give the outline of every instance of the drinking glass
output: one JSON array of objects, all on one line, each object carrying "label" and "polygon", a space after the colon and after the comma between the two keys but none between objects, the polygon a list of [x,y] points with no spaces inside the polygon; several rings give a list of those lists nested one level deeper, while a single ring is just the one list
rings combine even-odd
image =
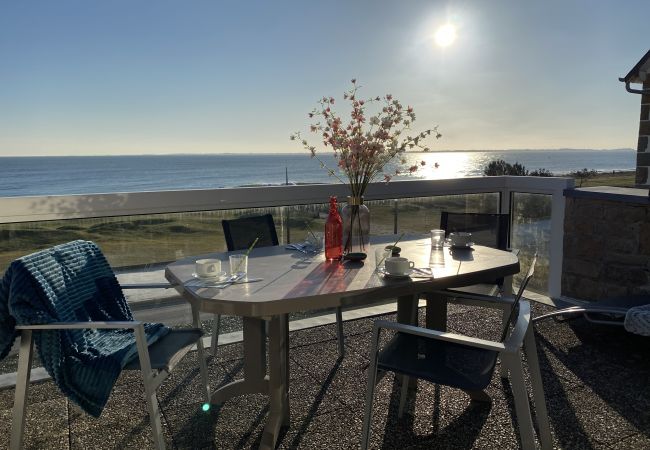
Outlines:
[{"label": "drinking glass", "polygon": [[243,277],[247,275],[248,256],[244,254],[234,254],[229,256],[230,272],[231,276],[237,275],[238,276]]},{"label": "drinking glass", "polygon": [[307,242],[311,245],[312,245],[314,250],[317,251],[322,251],[324,247],[324,234],[319,232],[312,233],[310,233],[307,237]]},{"label": "drinking glass", "polygon": [[431,235],[431,247],[434,248],[442,248],[445,240],[445,230],[439,229],[435,229],[430,231]]},{"label": "drinking glass", "polygon": [[444,250],[441,248],[431,248],[430,254],[429,267],[432,269],[439,269],[445,267]]},{"label": "drinking glass", "polygon": [[376,248],[375,251],[375,256],[376,270],[378,271],[382,269],[384,267],[386,259],[391,256],[392,253],[390,249],[380,248]]}]

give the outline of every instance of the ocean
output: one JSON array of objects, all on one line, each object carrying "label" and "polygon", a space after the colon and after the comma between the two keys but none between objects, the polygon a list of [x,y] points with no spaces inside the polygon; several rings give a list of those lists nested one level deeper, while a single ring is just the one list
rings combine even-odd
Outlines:
[{"label": "ocean", "polygon": [[[286,154],[230,154],[182,155],[94,156],[38,157],[0,157],[0,197],[53,195],[222,188],[244,186],[285,184],[285,172],[290,183],[336,183],[336,179],[330,178],[318,162],[304,153]],[[530,170],[544,168],[558,175],[585,168],[603,172],[610,171],[634,170],[636,153],[633,149],[616,150],[576,150],[470,151],[415,153],[406,154],[409,165],[424,160],[427,164],[410,179],[440,179],[482,175],[483,169],[491,160],[502,159],[510,163],[519,162]],[[334,166],[332,156],[324,159],[327,164]]]}]

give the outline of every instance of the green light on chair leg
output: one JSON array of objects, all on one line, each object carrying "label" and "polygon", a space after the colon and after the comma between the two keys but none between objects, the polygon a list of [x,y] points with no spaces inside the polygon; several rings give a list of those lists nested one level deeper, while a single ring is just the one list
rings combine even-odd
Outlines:
[{"label": "green light on chair leg", "polygon": [[210,409],[210,404],[208,403],[204,403],[202,406],[202,410],[205,412],[209,411]]}]

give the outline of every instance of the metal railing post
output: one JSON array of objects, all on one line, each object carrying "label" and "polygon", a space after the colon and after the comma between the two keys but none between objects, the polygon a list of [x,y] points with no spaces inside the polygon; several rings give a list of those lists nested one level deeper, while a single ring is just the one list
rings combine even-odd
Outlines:
[{"label": "metal railing post", "polygon": [[564,225],[565,207],[566,203],[563,190],[553,192],[552,196],[551,217],[549,252],[548,296],[552,298],[556,298],[561,296],[561,285],[563,257]]}]

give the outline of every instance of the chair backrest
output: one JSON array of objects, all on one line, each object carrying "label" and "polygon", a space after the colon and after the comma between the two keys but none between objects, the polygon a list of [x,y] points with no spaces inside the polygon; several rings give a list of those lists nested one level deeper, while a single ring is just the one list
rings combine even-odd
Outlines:
[{"label": "chair backrest", "polygon": [[467,213],[459,213],[444,211],[441,213],[440,228],[446,230],[447,235],[451,232],[468,232],[472,233],[472,239],[474,243],[494,248],[505,250],[508,246],[510,219],[509,214]]},{"label": "chair backrest", "polygon": [[510,326],[513,323],[517,316],[518,306],[525,290],[529,282],[533,275],[537,259],[537,254],[535,254],[531,262],[530,266],[526,275],[522,281],[520,285],[512,306],[511,309],[508,320],[504,325],[501,336],[500,342],[504,342],[508,334]]},{"label": "chair backrest", "polygon": [[266,215],[252,216],[229,220],[222,220],[222,225],[227,246],[228,251],[241,250],[248,249],[257,237],[259,239],[255,247],[260,247],[275,246],[279,244],[278,238],[273,218],[271,214],[264,214]]}]

